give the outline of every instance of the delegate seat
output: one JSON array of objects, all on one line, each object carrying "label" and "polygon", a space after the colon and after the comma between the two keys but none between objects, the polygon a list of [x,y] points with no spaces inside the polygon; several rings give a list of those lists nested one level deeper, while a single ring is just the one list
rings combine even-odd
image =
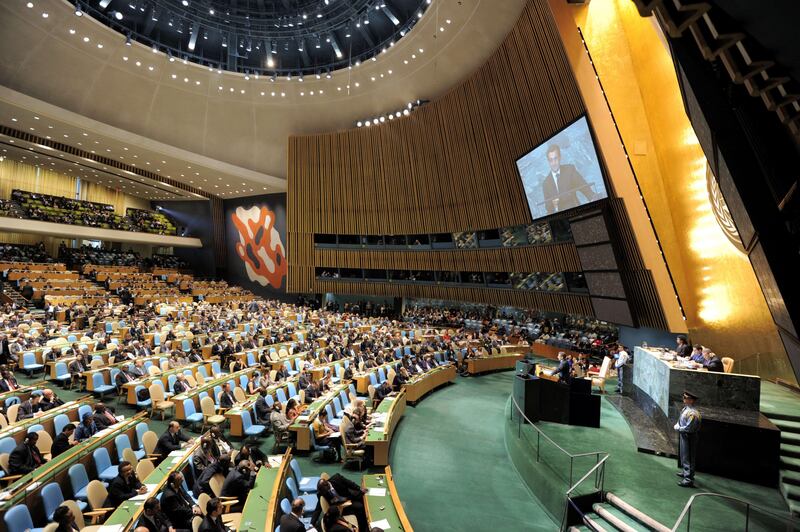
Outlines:
[{"label": "delegate seat", "polygon": [[45,366],[36,362],[35,354],[32,352],[24,352],[23,355],[23,363],[22,370],[32,377],[35,372],[41,370],[44,372]]},{"label": "delegate seat", "polygon": [[5,513],[4,520],[8,532],[42,532],[44,528],[35,528],[29,511],[27,506],[22,504],[14,506]]},{"label": "delegate seat", "polygon": [[301,494],[298,489],[294,479],[291,477],[286,478],[286,485],[293,499],[300,498],[305,502],[304,515],[310,515],[315,512],[318,504],[318,498],[316,494]]},{"label": "delegate seat", "polygon": [[[317,484],[320,480],[320,476],[315,476],[307,477],[302,474],[299,463],[296,459],[292,458],[290,462],[290,467],[299,488],[299,490],[305,493],[317,493]],[[326,449],[328,447],[317,449],[317,450]]]},{"label": "delegate seat", "polygon": [[112,384],[106,384],[102,373],[96,373],[92,375],[93,388],[93,394],[98,395],[102,398],[104,394],[111,393],[116,391],[116,387]]},{"label": "delegate seat", "polygon": [[109,481],[115,478],[118,474],[118,466],[112,465],[108,451],[105,447],[100,447],[93,452],[93,457],[96,471],[97,471],[99,480]]},{"label": "delegate seat", "polygon": [[[59,484],[54,482],[46,485],[42,488],[41,497],[43,503],[45,514],[47,517],[48,521],[52,521],[54,512],[59,506],[63,504],[65,500],[61,488]],[[82,510],[86,509],[87,503],[83,501],[77,501],[79,508]]]},{"label": "delegate seat", "polygon": [[72,381],[72,377],[68,370],[67,364],[63,362],[56,362],[55,369],[56,375],[54,379],[55,380],[63,385]]},{"label": "delegate seat", "polygon": [[137,460],[142,460],[145,456],[145,450],[135,450],[133,449],[129,438],[127,434],[120,434],[115,437],[115,445],[117,452],[119,461],[124,460],[123,455],[125,449],[131,449],[133,452]]},{"label": "delegate seat", "polygon": [[240,415],[241,416],[243,431],[246,436],[252,437],[256,437],[262,435],[266,430],[266,426],[262,425],[253,424],[251,416],[249,410],[243,410]]},{"label": "delegate seat", "polygon": [[197,423],[201,423],[205,420],[202,412],[198,413],[196,410],[194,400],[192,399],[183,399],[183,405],[184,409],[185,419],[191,426],[195,426]]}]

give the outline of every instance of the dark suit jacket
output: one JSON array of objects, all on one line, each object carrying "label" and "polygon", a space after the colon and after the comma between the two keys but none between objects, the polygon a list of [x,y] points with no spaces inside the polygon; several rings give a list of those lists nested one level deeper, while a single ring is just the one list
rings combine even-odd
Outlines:
[{"label": "dark suit jacket", "polygon": [[181,442],[189,441],[189,438],[183,434],[180,430],[175,434],[170,433],[169,429],[163,433],[159,439],[154,452],[161,454],[165,458],[170,453],[181,448]]},{"label": "dark suit jacket", "polygon": [[66,434],[62,432],[57,435],[53,442],[51,449],[51,454],[52,458],[54,458],[67,450],[71,447],[69,440]]},{"label": "dark suit jacket", "polygon": [[235,403],[235,399],[232,393],[227,393],[223,391],[220,396],[220,407],[227,409],[232,408]]},{"label": "dark suit jacket", "polygon": [[241,505],[245,503],[248,493],[252,488],[255,480],[253,475],[240,473],[237,469],[232,469],[226,477],[222,487],[220,495],[224,497],[236,497]]},{"label": "dark suit jacket", "polygon": [[[171,526],[173,526],[168,517],[162,512],[150,516],[143,513],[139,521],[138,526],[147,528],[148,532],[167,532]],[[191,525],[187,528],[191,529]]]},{"label": "dark suit jacket", "polygon": [[719,372],[724,372],[724,366],[721,360],[716,356],[714,356],[704,364],[708,371]]},{"label": "dark suit jacket", "polygon": [[173,386],[173,391],[175,395],[181,394],[189,389],[189,387],[186,382],[176,380]]},{"label": "dark suit jacket", "polygon": [[99,431],[103,430],[115,424],[116,424],[116,420],[112,422],[111,420],[107,418],[105,412],[101,415],[96,412],[93,415],[94,420],[98,430]]},{"label": "dark suit jacket", "polygon": [[[9,475],[23,474],[23,475],[31,472],[45,462],[38,448],[34,445],[28,445],[22,442],[10,453],[9,460]],[[38,465],[35,458],[38,457]]]},{"label": "dark suit jacket", "polygon": [[222,521],[221,516],[215,520],[208,515],[204,517],[204,518],[197,532],[225,532],[225,528]]},{"label": "dark suit jacket", "polygon": [[280,528],[281,532],[305,532],[306,528],[302,522],[298,517],[291,513],[280,516]]},{"label": "dark suit jacket", "polygon": [[48,401],[45,399],[40,400],[39,407],[41,411],[46,411],[55,408],[64,404],[65,402],[55,396],[52,401]]},{"label": "dark suit jacket", "polygon": [[267,403],[264,397],[259,396],[256,401],[254,405],[254,409],[258,422],[268,422],[271,414],[271,409]]},{"label": "dark suit jacket", "polygon": [[[578,197],[579,192],[587,202],[595,200],[595,194],[592,190],[591,187],[577,170],[574,165],[566,164],[561,164],[557,187],[551,172],[543,178],[542,187],[546,212],[549,214],[566,210],[578,206],[582,204]],[[558,199],[558,207],[554,205],[553,199]]]},{"label": "dark suit jacket", "polygon": [[192,508],[192,497],[181,487],[175,490],[172,486],[167,486],[162,490],[161,505],[162,511],[169,519],[174,524],[175,528],[184,529],[191,529],[191,523],[193,515]]},{"label": "dark suit jacket", "polygon": [[19,408],[17,418],[19,420],[29,419],[33,417],[34,412],[39,411],[40,408],[38,406],[34,407],[30,400],[26,400],[21,403]]},{"label": "dark suit jacket", "polygon": [[114,508],[118,506],[123,502],[137,495],[137,491],[142,485],[140,481],[133,475],[128,482],[119,475],[109,483],[108,490],[108,496],[103,507],[109,507]]},{"label": "dark suit jacket", "polygon": [[211,489],[209,483],[210,479],[217,473],[225,475],[227,473],[222,465],[218,462],[214,462],[206,467],[198,477],[193,488],[193,494],[197,499],[201,493],[206,493],[213,497],[216,496]]},{"label": "dark suit jacket", "polygon": [[120,371],[115,377],[115,384],[119,390],[125,383],[134,381],[136,377],[124,371]]}]

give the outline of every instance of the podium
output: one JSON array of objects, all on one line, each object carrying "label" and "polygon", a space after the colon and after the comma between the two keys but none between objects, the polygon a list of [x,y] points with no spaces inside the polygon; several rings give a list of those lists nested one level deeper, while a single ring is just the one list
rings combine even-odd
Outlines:
[{"label": "podium", "polygon": [[600,424],[600,397],[591,393],[591,379],[573,379],[570,383],[566,384],[528,375],[516,374],[513,389],[513,397],[527,418],[532,422],[545,421],[571,425],[599,428]]}]

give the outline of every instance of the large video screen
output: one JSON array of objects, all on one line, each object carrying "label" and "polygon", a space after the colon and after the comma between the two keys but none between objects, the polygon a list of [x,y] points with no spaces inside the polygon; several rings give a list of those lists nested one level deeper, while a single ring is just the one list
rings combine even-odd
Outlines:
[{"label": "large video screen", "polygon": [[607,193],[595,147],[586,117],[584,116],[563,129],[516,161],[522,181],[533,220],[555,213],[562,212],[607,197]]}]

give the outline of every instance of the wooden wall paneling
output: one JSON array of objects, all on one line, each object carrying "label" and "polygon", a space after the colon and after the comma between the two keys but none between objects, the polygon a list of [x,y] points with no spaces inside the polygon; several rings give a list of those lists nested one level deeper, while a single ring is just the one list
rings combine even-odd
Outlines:
[{"label": "wooden wall paneling", "polygon": [[[530,223],[530,215],[515,160],[586,111],[546,1],[530,0],[516,25],[495,53],[469,78],[437,100],[416,109],[410,116],[389,120],[380,125],[324,134],[289,138],[289,291],[332,292],[465,300],[594,315],[588,296],[431,285],[316,280],[315,266],[354,268],[450,271],[580,271],[580,262],[573,243],[500,249],[431,251],[347,250],[313,249],[313,234],[404,235],[488,229]],[[624,242],[626,253],[635,251],[635,241]]]}]

